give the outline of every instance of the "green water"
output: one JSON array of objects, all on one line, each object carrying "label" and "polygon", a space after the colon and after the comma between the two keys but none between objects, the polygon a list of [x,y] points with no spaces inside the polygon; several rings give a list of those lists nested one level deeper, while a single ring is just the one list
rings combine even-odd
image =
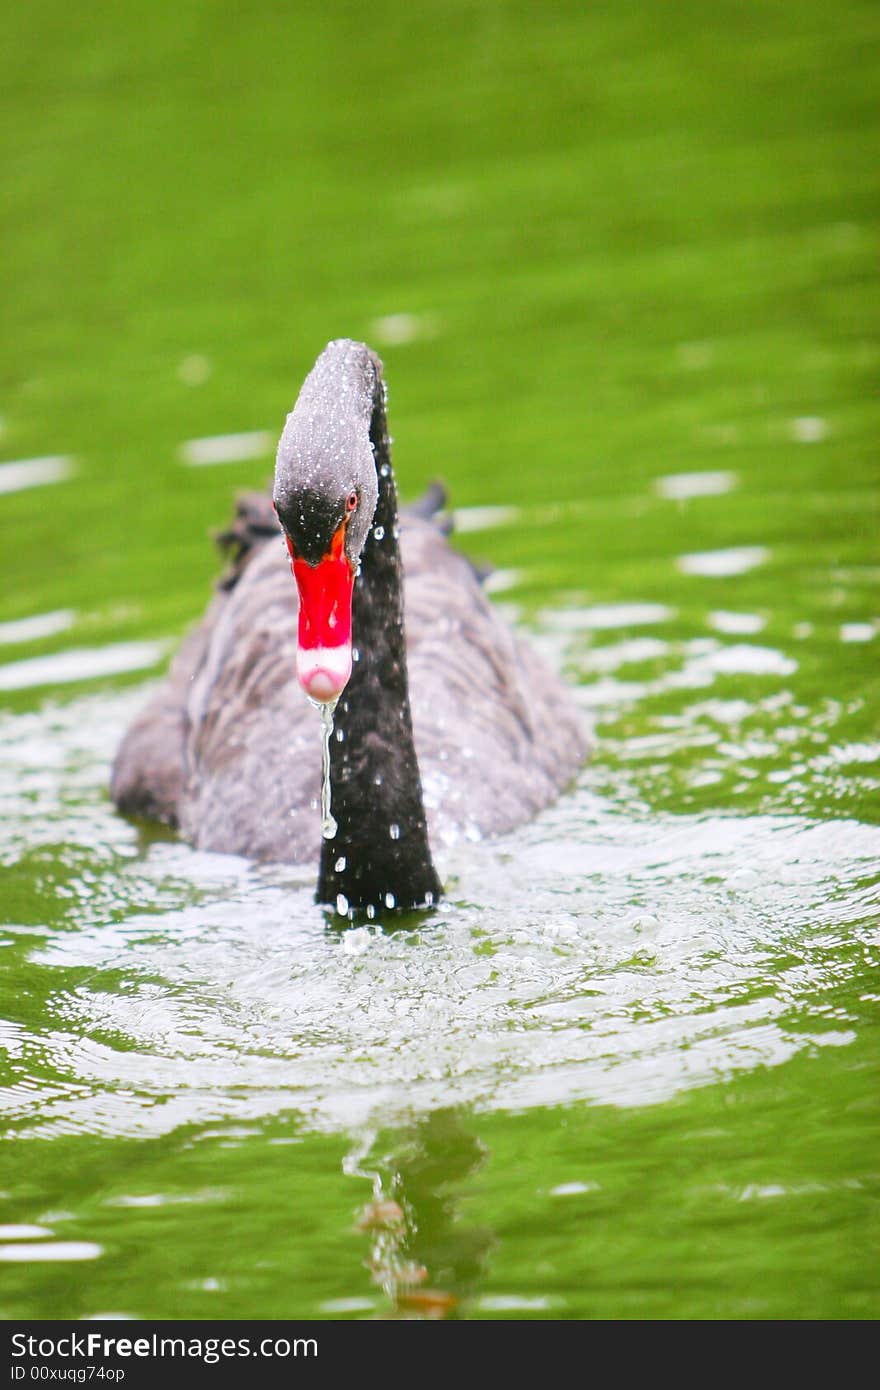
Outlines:
[{"label": "green water", "polygon": [[[878,465],[878,9],[873,3],[577,4],[269,5],[119,3],[84,16],[49,0],[5,12],[0,57],[3,211],[0,463],[60,456],[59,480],[25,488],[0,467],[0,890],[4,1143],[0,1151],[0,1313],[6,1317],[360,1317],[364,1316],[872,1318],[878,1316],[880,791]],[[239,487],[264,481],[284,416],[319,348],[340,333],[368,340],[386,359],[397,470],[409,496],[440,475],[461,515],[460,546],[496,566],[496,599],[567,673],[596,732],[596,753],[560,804],[506,842],[437,847],[449,895],[431,920],[340,936],[311,901],[312,874],[205,855],[117,818],[105,797],[109,758],[172,643],[201,611],[218,566],[209,541]],[[263,430],[252,458],[187,467],[186,441]]]}]

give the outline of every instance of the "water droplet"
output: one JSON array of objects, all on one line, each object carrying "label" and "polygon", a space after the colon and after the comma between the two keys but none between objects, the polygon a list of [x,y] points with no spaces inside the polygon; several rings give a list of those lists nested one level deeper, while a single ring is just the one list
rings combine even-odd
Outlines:
[{"label": "water droplet", "polygon": [[338,743],[342,743],[345,738],[345,734],[344,729],[340,728],[335,731],[335,737]]},{"label": "water droplet", "polygon": [[374,785],[378,786],[382,785],[382,775],[377,773],[374,779]]},{"label": "water droplet", "polygon": [[384,537],[385,534],[384,527],[380,525],[374,526],[374,536],[377,541],[381,541]]},{"label": "water droplet", "polygon": [[337,895],[336,904],[336,908],[339,915],[347,915],[349,907],[348,900],[344,894],[341,893]]},{"label": "water droplet", "polygon": [[394,894],[390,892],[385,894],[385,906],[392,910],[395,906],[396,900]]},{"label": "water droplet", "polygon": [[367,917],[371,920],[375,918],[376,912],[375,906],[372,904],[368,904],[366,909]]},{"label": "water droplet", "polygon": [[434,899],[433,891],[428,890],[425,895],[425,903],[427,907],[433,905]]},{"label": "water droplet", "polygon": [[360,654],[359,649],[355,646],[353,646],[351,656],[352,654],[352,661],[357,663],[360,659]]},{"label": "water droplet", "polygon": [[334,867],[336,872],[342,872],[346,867],[347,860],[345,856],[340,856],[336,861]]},{"label": "water droplet", "polygon": [[390,466],[386,463],[381,466],[380,471],[380,475],[382,478],[386,478],[390,476],[391,471]]},{"label": "water droplet", "polygon": [[396,823],[392,823],[389,828],[389,835],[392,840],[398,840],[400,837],[400,826]]}]

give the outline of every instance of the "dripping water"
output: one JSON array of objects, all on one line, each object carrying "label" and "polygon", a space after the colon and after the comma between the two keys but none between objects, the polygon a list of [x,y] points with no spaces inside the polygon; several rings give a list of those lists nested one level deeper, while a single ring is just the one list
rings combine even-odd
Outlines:
[{"label": "dripping water", "polygon": [[321,826],[322,837],[326,840],[333,840],[337,831],[337,823],[332,814],[331,803],[330,762],[330,742],[334,727],[333,718],[337,702],[319,702],[311,701],[319,711],[321,723],[322,749]]}]

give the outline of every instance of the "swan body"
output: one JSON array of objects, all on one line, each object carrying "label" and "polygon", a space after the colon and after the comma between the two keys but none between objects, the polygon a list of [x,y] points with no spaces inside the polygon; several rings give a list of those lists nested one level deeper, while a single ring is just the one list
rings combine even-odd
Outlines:
[{"label": "swan body", "polygon": [[[343,340],[329,344],[310,375],[281,437],[274,492],[275,519],[266,501],[245,498],[236,535],[243,551],[229,581],[215,595],[202,621],[184,642],[164,682],[125,736],[114,763],[110,793],[123,812],[167,821],[196,847],[292,864],[312,862],[321,843],[318,900],[359,907],[407,908],[436,900],[441,891],[429,846],[502,833],[531,818],[572,779],[586,752],[585,736],[571,694],[528,645],[513,634],[487,599],[471,564],[450,546],[428,507],[398,514],[380,361],[366,346]],[[332,553],[335,569],[352,578],[349,646],[327,647],[344,625],[332,616],[321,643],[310,647],[307,606]],[[332,807],[339,828],[332,840],[321,840],[319,722],[311,699],[335,701],[331,756]]]}]

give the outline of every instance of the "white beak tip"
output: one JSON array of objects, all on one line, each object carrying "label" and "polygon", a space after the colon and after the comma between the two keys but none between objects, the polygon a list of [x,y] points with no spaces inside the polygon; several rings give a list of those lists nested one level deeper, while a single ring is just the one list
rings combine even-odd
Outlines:
[{"label": "white beak tip", "polygon": [[309,698],[322,703],[328,703],[337,699],[350,678],[352,666],[351,644],[345,644],[339,647],[305,649],[298,646],[296,660],[296,671],[298,682]]}]

